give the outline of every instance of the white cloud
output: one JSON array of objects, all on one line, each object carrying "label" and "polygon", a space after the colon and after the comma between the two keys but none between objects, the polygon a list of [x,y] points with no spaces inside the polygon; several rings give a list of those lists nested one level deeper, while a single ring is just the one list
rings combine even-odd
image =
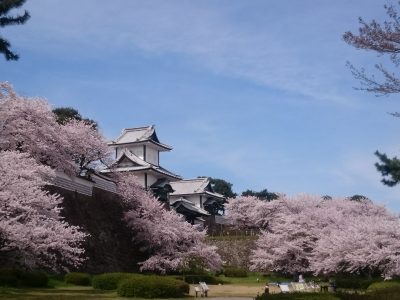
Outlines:
[{"label": "white cloud", "polygon": [[[96,57],[98,53],[108,52],[111,60],[121,49],[139,50],[152,55],[164,55],[169,53],[182,55],[194,65],[228,76],[244,78],[266,86],[317,99],[349,104],[349,93],[344,93],[332,87],[343,81],[342,73],[349,73],[344,66],[344,57],[351,52],[340,39],[346,25],[342,24],[343,18],[340,10],[333,10],[325,4],[313,7],[317,12],[299,4],[290,6],[289,14],[273,3],[260,2],[252,5],[234,1],[223,2],[219,5],[209,1],[83,1],[69,2],[49,0],[27,2],[27,7],[33,16],[27,25],[31,33],[15,31],[20,38],[25,37],[26,46],[35,47],[39,51],[43,51],[43,40],[50,49],[66,47],[63,51]],[[39,43],[33,42],[36,34]],[[329,18],[339,18],[332,22]],[[71,43],[77,46],[71,49]],[[257,12],[258,8],[265,13]]]}]

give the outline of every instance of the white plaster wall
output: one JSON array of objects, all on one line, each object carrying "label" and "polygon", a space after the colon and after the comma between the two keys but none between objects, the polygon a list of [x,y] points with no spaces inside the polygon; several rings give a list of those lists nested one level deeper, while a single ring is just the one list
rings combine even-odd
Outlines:
[{"label": "white plaster wall", "polygon": [[156,182],[158,178],[152,174],[147,173],[149,174],[147,174],[147,179],[148,187],[149,187],[154,183]]},{"label": "white plaster wall", "polygon": [[158,151],[148,146],[146,148],[146,161],[150,163],[158,166],[159,165],[158,156]]},{"label": "white plaster wall", "polygon": [[144,145],[139,145],[135,146],[131,146],[128,148],[130,151],[141,159],[144,159],[143,146]]},{"label": "white plaster wall", "polygon": [[185,196],[185,198],[193,203],[198,207],[203,208],[200,205],[200,195],[193,195],[189,196]]}]

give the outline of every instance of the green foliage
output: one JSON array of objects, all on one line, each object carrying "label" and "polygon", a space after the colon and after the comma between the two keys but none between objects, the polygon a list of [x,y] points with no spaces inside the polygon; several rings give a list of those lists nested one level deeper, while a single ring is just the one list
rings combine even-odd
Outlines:
[{"label": "green foliage", "polygon": [[222,281],[213,276],[206,274],[198,274],[194,275],[190,274],[192,275],[185,275],[184,278],[183,278],[186,283],[193,284],[197,284],[200,282],[205,282],[208,284],[217,284],[222,283]]},{"label": "green foliage", "polygon": [[369,198],[363,195],[357,194],[354,195],[346,198],[350,201],[362,202],[363,201],[370,201]]},{"label": "green foliage", "polygon": [[282,293],[278,294],[272,294],[264,295],[266,294],[259,295],[254,299],[256,300],[308,300],[339,300],[340,298],[332,294],[316,293]]},{"label": "green foliage", "polygon": [[368,278],[357,276],[348,276],[342,275],[344,276],[336,276],[334,280],[338,288],[355,289],[367,289],[370,285],[374,283],[383,280],[380,278]]},{"label": "green foliage", "polygon": [[397,157],[389,158],[388,158],[386,154],[383,153],[383,154],[376,150],[375,155],[380,159],[381,163],[375,163],[377,170],[381,173],[384,178],[381,180],[384,184],[389,186],[393,186],[400,182],[400,161]]},{"label": "green foliage", "polygon": [[249,189],[243,192],[242,191],[242,196],[253,196],[259,198],[260,200],[264,200],[269,201],[275,200],[279,198],[278,194],[271,192],[270,192],[266,189],[264,189],[258,192],[251,190],[250,191]]},{"label": "green foliage", "polygon": [[236,197],[236,193],[233,192],[232,189],[233,184],[222,179],[217,178],[213,178],[209,177],[209,180],[212,187],[215,192],[223,195],[227,198],[232,198]]},{"label": "green foliage", "polygon": [[119,283],[123,280],[133,276],[141,276],[141,275],[129,273],[105,273],[100,275],[94,276],[92,280],[92,284],[93,288],[97,289],[106,290],[116,290],[118,286]]},{"label": "green foliage", "polygon": [[248,275],[246,270],[242,268],[233,266],[227,266],[225,267],[224,268],[224,275],[227,277],[247,277]]},{"label": "green foliage", "polygon": [[377,282],[373,283],[368,287],[367,291],[370,292],[387,289],[398,288],[400,291],[400,282],[396,281],[380,281],[382,282]]},{"label": "green foliage", "polygon": [[72,273],[67,273],[64,278],[64,280],[66,283],[83,286],[87,286],[91,285],[91,277],[89,274],[85,273],[84,273],[70,272]]},{"label": "green foliage", "polygon": [[161,276],[144,276],[140,277],[131,277],[122,281],[121,282],[118,287],[117,292],[119,296],[128,297],[157,298],[175,298],[182,297],[189,292],[189,285],[182,281],[173,278]]},{"label": "green foliage", "polygon": [[[23,15],[12,16],[9,13],[10,10],[21,7],[25,2],[27,0],[8,0],[6,1],[0,1],[0,27],[4,27],[10,25],[17,25],[24,24],[30,17],[29,13],[26,10]],[[0,53],[4,54],[6,60],[18,60],[19,56],[10,50],[10,43],[4,39],[0,35]]]},{"label": "green foliage", "polygon": [[17,287],[47,287],[48,283],[48,277],[46,273],[38,271],[26,271],[14,269],[0,269],[0,286]]},{"label": "green foliage", "polygon": [[85,118],[83,118],[79,112],[75,109],[71,107],[60,107],[58,108],[53,109],[53,112],[56,116],[56,120],[58,123],[63,125],[67,123],[71,120],[84,121],[86,124],[91,125],[95,130],[98,126],[97,122],[91,119]]},{"label": "green foliage", "polygon": [[[289,282],[293,281],[293,276],[288,276],[283,274],[273,272],[269,273],[266,273],[261,276],[264,278],[269,282]],[[316,281],[313,279],[312,279],[312,280]]]},{"label": "green foliage", "polygon": [[398,286],[387,287],[389,286],[386,287],[381,289],[366,292],[368,293],[360,294],[347,294],[343,293],[338,295],[340,299],[341,300],[400,300],[400,287]]}]

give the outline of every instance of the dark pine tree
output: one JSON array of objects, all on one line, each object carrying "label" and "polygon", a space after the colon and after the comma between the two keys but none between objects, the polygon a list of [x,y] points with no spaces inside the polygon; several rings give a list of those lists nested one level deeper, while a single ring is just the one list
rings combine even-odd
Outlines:
[{"label": "dark pine tree", "polygon": [[[29,13],[26,10],[23,15],[18,15],[14,16],[9,14],[10,10],[21,7],[27,0],[0,0],[0,27],[2,28],[9,25],[20,25],[25,23],[30,17]],[[9,42],[0,35],[0,52],[5,56],[6,60],[18,60],[19,58],[18,54],[14,53],[10,48],[11,46]]]}]

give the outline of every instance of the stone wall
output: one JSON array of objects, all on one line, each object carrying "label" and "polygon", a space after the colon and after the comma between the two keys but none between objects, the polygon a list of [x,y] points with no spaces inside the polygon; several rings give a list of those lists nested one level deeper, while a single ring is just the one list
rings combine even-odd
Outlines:
[{"label": "stone wall", "polygon": [[242,267],[248,270],[249,268],[249,259],[251,252],[255,249],[255,245],[256,237],[252,236],[226,237],[219,237],[209,238],[209,243],[212,245],[217,246],[218,250],[217,251],[220,255],[225,265]]},{"label": "stone wall", "polygon": [[138,262],[144,260],[143,254],[138,251],[138,246],[135,246],[132,241],[132,231],[128,228],[123,220],[124,210],[116,194],[94,187],[91,196],[81,194],[54,186],[51,186],[47,188],[50,192],[59,194],[64,198],[62,203],[63,209],[61,214],[69,224],[80,226],[86,232],[90,234],[85,243],[86,256],[89,257],[84,264],[80,267],[80,271],[95,273],[125,271],[133,272],[138,270]]}]

